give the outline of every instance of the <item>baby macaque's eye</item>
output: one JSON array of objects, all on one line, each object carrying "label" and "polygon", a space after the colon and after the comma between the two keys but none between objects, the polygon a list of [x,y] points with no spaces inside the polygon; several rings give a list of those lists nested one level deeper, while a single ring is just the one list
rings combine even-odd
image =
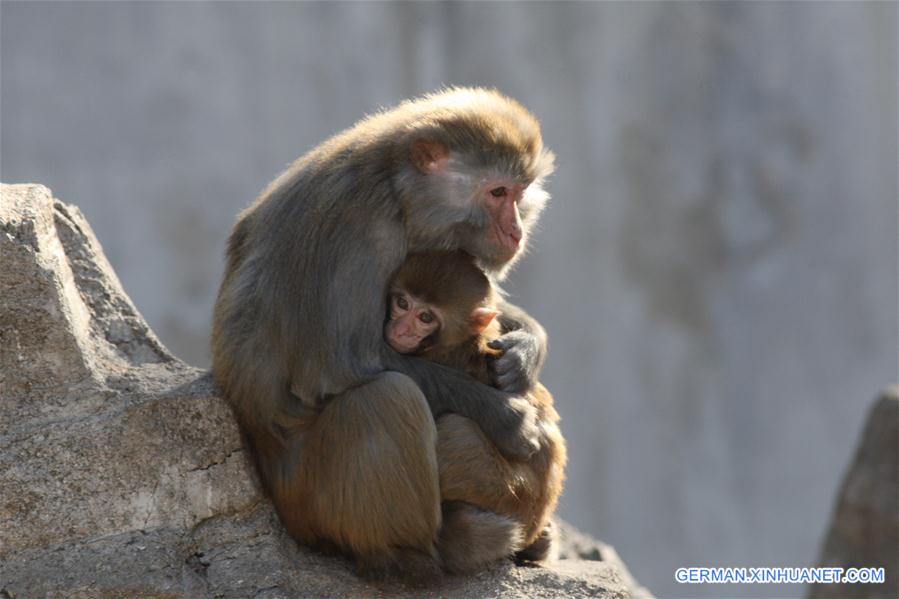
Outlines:
[{"label": "baby macaque's eye", "polygon": [[399,294],[396,298],[395,302],[398,308],[402,310],[409,310],[409,305],[405,297]]},{"label": "baby macaque's eye", "polygon": [[434,321],[434,317],[432,313],[428,312],[424,312],[419,315],[419,318],[423,323],[428,324],[432,323]]},{"label": "baby macaque's eye", "polygon": [[495,197],[501,197],[506,195],[506,191],[507,191],[506,187],[502,186],[490,190],[491,195]]}]

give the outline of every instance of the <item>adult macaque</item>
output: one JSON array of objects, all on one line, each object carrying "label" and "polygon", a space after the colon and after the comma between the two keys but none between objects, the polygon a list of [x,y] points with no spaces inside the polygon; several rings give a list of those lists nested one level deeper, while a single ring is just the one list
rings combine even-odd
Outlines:
[{"label": "adult macaque", "polygon": [[528,232],[547,198],[540,181],[552,171],[552,155],[542,145],[538,121],[519,104],[495,92],[481,89],[450,89],[369,117],[313,149],[277,178],[238,219],[229,239],[225,274],[216,303],[213,330],[213,373],[255,454],[261,478],[285,527],[301,544],[326,545],[354,556],[363,574],[430,578],[443,566],[454,571],[480,566],[451,550],[474,542],[483,547],[484,562],[507,554],[507,525],[479,512],[454,516],[456,540],[438,553],[437,542],[442,520],[436,458],[435,417],[451,412],[470,418],[504,455],[525,460],[539,448],[536,410],[518,394],[536,382],[545,354],[545,336],[539,325],[519,308],[501,304],[504,354],[496,367],[506,374],[500,392],[457,370],[395,352],[382,339],[387,282],[409,252],[462,248],[476,257],[482,269],[500,278],[525,246]]},{"label": "adult macaque", "polygon": [[[549,557],[552,543],[550,520],[562,489],[566,456],[565,443],[557,424],[559,419],[549,392],[539,383],[526,397],[538,411],[539,450],[526,461],[508,459],[500,455],[473,421],[456,414],[445,414],[437,420],[438,441],[437,459],[440,476],[441,499],[445,502],[444,514],[469,511],[474,506],[504,516],[521,527],[521,556],[539,562]],[[385,341],[398,352],[417,355],[466,372],[484,384],[493,384],[495,376],[491,365],[503,352],[490,347],[490,342],[501,334],[497,323],[496,296],[488,278],[475,264],[473,257],[462,251],[438,252],[411,254],[392,280],[389,297],[388,317],[384,329]],[[448,517],[443,531],[451,543],[453,521]],[[472,562],[479,562],[479,546],[469,547]]]}]

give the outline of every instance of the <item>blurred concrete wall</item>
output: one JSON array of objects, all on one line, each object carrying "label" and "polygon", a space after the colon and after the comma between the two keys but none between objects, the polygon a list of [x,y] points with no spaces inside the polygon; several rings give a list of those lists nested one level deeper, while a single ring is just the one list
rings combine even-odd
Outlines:
[{"label": "blurred concrete wall", "polygon": [[[554,196],[528,258],[509,283],[513,297],[544,322],[552,341],[544,382],[556,393],[571,447],[570,480],[561,511],[577,524],[616,545],[642,582],[664,595],[721,595],[722,587],[677,587],[673,569],[686,565],[807,565],[813,562],[838,484],[870,398],[897,375],[897,9],[896,3],[462,3],[456,4],[2,3],[2,179],[6,182],[40,181],[86,212],[126,288],[163,340],[190,363],[208,364],[208,325],[227,231],[237,212],[290,160],[371,110],[446,84],[495,85],[539,114],[560,167],[549,186]],[[799,588],[743,587],[728,595],[800,594]]]}]

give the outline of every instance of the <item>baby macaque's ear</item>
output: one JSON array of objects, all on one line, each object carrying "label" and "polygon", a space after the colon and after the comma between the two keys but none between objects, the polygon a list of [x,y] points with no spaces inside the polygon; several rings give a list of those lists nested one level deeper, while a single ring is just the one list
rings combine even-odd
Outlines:
[{"label": "baby macaque's ear", "polygon": [[499,313],[498,311],[488,308],[480,307],[475,309],[470,318],[470,327],[473,333],[478,334],[483,332]]}]

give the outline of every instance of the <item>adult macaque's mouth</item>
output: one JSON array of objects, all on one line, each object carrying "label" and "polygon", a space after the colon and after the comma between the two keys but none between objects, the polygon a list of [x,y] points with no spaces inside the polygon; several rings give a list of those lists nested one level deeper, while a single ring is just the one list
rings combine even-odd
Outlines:
[{"label": "adult macaque's mouth", "polygon": [[513,253],[517,251],[519,248],[522,237],[520,233],[516,235],[514,232],[508,232],[500,225],[496,225],[495,231],[500,245]]}]

